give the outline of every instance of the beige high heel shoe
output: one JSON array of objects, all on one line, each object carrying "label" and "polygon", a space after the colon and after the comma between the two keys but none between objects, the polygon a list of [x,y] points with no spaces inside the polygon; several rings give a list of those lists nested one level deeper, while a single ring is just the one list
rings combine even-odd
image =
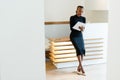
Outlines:
[{"label": "beige high heel shoe", "polygon": [[86,76],[85,73],[84,71],[83,73],[81,67],[78,66],[77,70],[77,74],[80,75]]}]

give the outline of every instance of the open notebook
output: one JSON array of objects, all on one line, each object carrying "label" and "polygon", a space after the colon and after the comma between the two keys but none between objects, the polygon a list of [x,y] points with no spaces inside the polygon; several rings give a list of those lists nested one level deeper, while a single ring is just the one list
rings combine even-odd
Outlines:
[{"label": "open notebook", "polygon": [[80,31],[82,31],[78,28],[81,26],[85,27],[85,23],[81,22],[77,22],[73,27],[73,29]]}]

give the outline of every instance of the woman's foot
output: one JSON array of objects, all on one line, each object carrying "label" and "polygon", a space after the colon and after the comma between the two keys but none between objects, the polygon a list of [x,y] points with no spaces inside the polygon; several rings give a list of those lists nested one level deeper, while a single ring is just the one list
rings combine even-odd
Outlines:
[{"label": "woman's foot", "polygon": [[83,71],[78,72],[77,70],[77,74],[80,75],[86,76],[86,74],[84,73],[81,72]]},{"label": "woman's foot", "polygon": [[85,72],[83,68],[81,69],[82,73],[86,73]]},{"label": "woman's foot", "polygon": [[81,74],[84,76],[86,76],[86,74],[84,73]]},{"label": "woman's foot", "polygon": [[78,66],[77,71],[80,72],[81,70],[81,66]]},{"label": "woman's foot", "polygon": [[84,69],[80,66],[78,66],[77,70],[77,74],[80,75],[86,76],[85,73]]}]

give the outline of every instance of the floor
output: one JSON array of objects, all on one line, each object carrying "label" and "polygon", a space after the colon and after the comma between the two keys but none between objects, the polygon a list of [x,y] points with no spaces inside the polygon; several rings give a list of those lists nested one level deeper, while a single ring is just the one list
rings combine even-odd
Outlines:
[{"label": "floor", "polygon": [[84,66],[84,70],[86,71],[86,76],[79,75],[75,73],[76,67],[67,68],[57,69],[50,61],[46,61],[46,80],[106,80],[106,64],[100,64],[94,65]]}]

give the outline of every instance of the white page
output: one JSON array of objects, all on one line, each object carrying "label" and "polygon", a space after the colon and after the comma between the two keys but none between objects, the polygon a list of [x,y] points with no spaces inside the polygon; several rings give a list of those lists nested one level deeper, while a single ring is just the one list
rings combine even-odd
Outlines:
[{"label": "white page", "polygon": [[80,31],[81,31],[79,27],[81,26],[85,27],[85,23],[79,22],[77,22],[73,27],[73,29]]}]

